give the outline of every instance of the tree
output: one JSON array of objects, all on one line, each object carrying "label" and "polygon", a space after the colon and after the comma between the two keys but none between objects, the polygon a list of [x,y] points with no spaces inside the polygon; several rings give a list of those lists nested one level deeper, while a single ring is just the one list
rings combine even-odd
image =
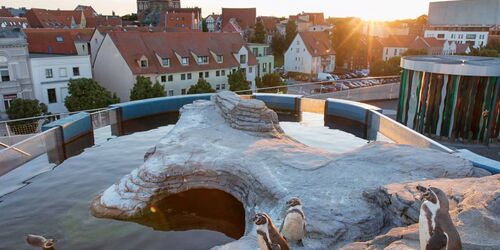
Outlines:
[{"label": "tree", "polygon": [[228,82],[231,91],[236,91],[249,90],[249,84],[246,78],[246,76],[243,70],[240,69],[236,71],[235,72],[228,75]]},{"label": "tree", "polygon": [[187,93],[190,94],[213,93],[216,91],[211,87],[211,86],[205,79],[201,78],[200,78],[196,84],[191,86],[188,91]]},{"label": "tree", "polygon": [[6,111],[8,115],[9,119],[19,119],[31,117],[35,117],[47,114],[47,106],[43,103],[39,103],[39,100],[25,99],[17,99],[17,98],[11,101],[10,106]]},{"label": "tree", "polygon": [[[285,86],[285,84],[278,73],[268,73],[270,74],[265,74],[262,78],[256,77],[256,82],[257,88],[263,88],[276,87]],[[281,93],[285,92],[286,94],[286,88],[272,88],[274,89],[260,90],[258,92],[272,93],[276,93],[281,92]]]},{"label": "tree", "polygon": [[497,50],[493,49],[489,49],[485,47],[480,47],[482,48],[472,48],[471,52],[468,54],[466,55],[472,56],[491,57],[499,57],[499,53]]},{"label": "tree", "polygon": [[72,112],[77,111],[104,108],[112,104],[120,102],[120,99],[114,93],[113,95],[107,90],[92,79],[80,78],[82,79],[71,79],[68,86],[69,92],[69,96],[65,100],[65,105],[68,110]]},{"label": "tree", "polygon": [[332,41],[336,54],[336,58],[335,58],[337,66],[343,68],[347,65],[348,69],[349,68],[353,59],[354,54],[357,52],[359,47],[361,47],[360,43],[361,41],[361,30],[362,24],[360,19],[354,18],[340,18],[334,20],[334,28],[332,34]]},{"label": "tree", "polygon": [[264,26],[261,19],[258,19],[256,24],[254,34],[251,40],[252,42],[257,43],[265,43],[265,39],[266,33]]},{"label": "tree", "polygon": [[137,15],[138,14],[133,13],[131,14],[129,14],[122,16],[122,20],[125,21],[136,21],[138,20]]},{"label": "tree", "polygon": [[153,85],[150,79],[142,76],[137,76],[136,81],[130,93],[130,100],[139,100],[165,96],[165,87],[158,82],[157,82]]},{"label": "tree", "polygon": [[402,56],[406,56],[419,55],[426,55],[428,54],[426,50],[424,49],[417,50],[415,49],[409,49],[403,53],[402,52]]},{"label": "tree", "polygon": [[370,67],[370,76],[390,76],[397,75],[401,72],[400,66],[400,62],[401,58],[399,57],[393,57],[388,60],[389,61],[378,60],[372,63]]},{"label": "tree", "polygon": [[275,58],[275,66],[280,68],[283,64],[284,58],[284,54],[287,48],[285,47],[286,45],[285,37],[280,34],[279,32],[275,32],[272,38],[271,47],[273,54]]},{"label": "tree", "polygon": [[284,51],[286,51],[289,47],[297,34],[297,26],[294,20],[289,20],[287,23],[286,27],[286,31],[285,42]]},{"label": "tree", "polygon": [[208,32],[208,28],[206,18],[203,18],[202,21],[202,32]]}]

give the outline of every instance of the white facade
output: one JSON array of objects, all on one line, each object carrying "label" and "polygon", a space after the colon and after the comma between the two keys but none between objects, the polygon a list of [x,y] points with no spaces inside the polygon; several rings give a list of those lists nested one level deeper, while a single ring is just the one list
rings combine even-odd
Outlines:
[{"label": "white facade", "polygon": [[[136,81],[136,77],[122,56],[110,37],[106,36],[96,56],[94,67],[94,75],[97,82],[108,90],[117,94],[121,102],[125,102],[130,100],[130,92]],[[239,67],[227,68],[223,68],[199,71],[190,71],[188,65],[186,71],[167,74],[152,74],[140,75],[150,78],[153,83],[157,81],[165,86],[166,96],[171,96],[187,94],[187,92],[191,86],[196,84],[201,77],[209,82],[215,91],[224,90],[229,90],[228,78],[227,77],[231,72],[236,71]],[[247,79],[251,88],[255,88],[256,66],[248,66],[248,51],[246,47],[242,47],[239,52],[234,54],[237,61],[240,62],[240,68],[245,70]],[[196,63],[195,60],[190,60],[190,63]],[[239,61],[242,59],[246,61]]]},{"label": "white facade", "polygon": [[32,76],[33,85],[35,98],[48,106],[48,111],[52,113],[68,112],[64,104],[64,99],[69,95],[68,90],[68,84],[70,79],[87,78],[92,78],[92,74],[90,62],[90,57],[87,55],[78,55],[64,56],[33,54],[30,59],[30,69]]},{"label": "white facade", "polygon": [[313,25],[308,28],[308,31],[315,32],[323,32],[328,30],[332,30],[333,28],[332,26],[328,25]]},{"label": "white facade", "polygon": [[105,35],[101,33],[97,28],[96,30],[95,30],[90,42],[90,48],[91,62],[92,66],[94,65],[97,53],[100,48],[103,41],[105,37]]},{"label": "white facade", "polygon": [[319,73],[326,72],[333,72],[335,68],[335,55],[321,56],[313,57],[306,47],[302,38],[298,34],[294,39],[287,51],[285,52],[284,61],[284,68],[285,72],[298,72],[306,74],[310,74],[315,75]]},{"label": "white facade", "polygon": [[384,47],[383,50],[382,58],[385,62],[386,61],[393,57],[399,57],[405,52],[409,49],[408,48],[400,47]]},{"label": "white facade", "polygon": [[[222,20],[220,15],[217,16],[211,15],[206,18],[206,23],[208,31],[209,32],[218,32],[221,30]],[[216,17],[218,18],[215,18]]]},{"label": "white facade", "polygon": [[439,40],[453,41],[459,44],[464,44],[466,43],[470,45],[475,48],[479,48],[487,45],[489,32],[487,31],[460,31],[438,30],[425,30],[424,37],[433,37]]}]

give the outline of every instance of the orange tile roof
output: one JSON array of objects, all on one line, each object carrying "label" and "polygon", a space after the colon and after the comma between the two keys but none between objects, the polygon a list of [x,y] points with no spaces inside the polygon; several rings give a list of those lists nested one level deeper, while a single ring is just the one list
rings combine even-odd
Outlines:
[{"label": "orange tile roof", "polygon": [[303,41],[306,47],[310,54],[314,57],[318,56],[331,55],[335,55],[335,52],[328,35],[326,32],[298,32]]},{"label": "orange tile roof", "polygon": [[74,41],[89,42],[91,39],[95,30],[94,28],[85,28],[83,29],[71,29],[69,30],[72,36]]},{"label": "orange tile roof", "polygon": [[[157,74],[200,71],[223,68],[238,67],[239,65],[233,54],[238,52],[241,47],[247,45],[239,34],[233,33],[215,33],[193,32],[146,32],[130,31],[126,32],[118,31],[108,33],[108,34],[116,46],[134,74]],[[191,52],[198,56],[209,56],[209,64],[197,64]],[[170,67],[162,67],[157,57],[170,58]],[[141,68],[138,62],[144,55],[148,60],[148,68]],[[189,57],[189,66],[182,66],[177,57],[177,55],[181,57]],[[256,65],[256,58],[250,51],[248,61],[249,65]],[[217,63],[210,52],[223,56],[223,63]]]},{"label": "orange tile roof", "polygon": [[63,27],[71,28],[73,19],[78,26],[82,20],[82,11],[68,10],[49,10],[33,8],[27,12],[26,11],[26,16],[29,22],[31,27],[38,28],[65,28]]},{"label": "orange tile roof", "polygon": [[431,48],[442,48],[444,45],[445,41],[439,40],[435,38],[431,37],[426,38],[420,37],[418,37],[410,44],[409,48],[412,49],[419,50]]},{"label": "orange tile roof", "polygon": [[3,8],[0,8],[0,17],[15,17],[10,13],[9,9],[5,8],[1,7]]},{"label": "orange tile roof", "polygon": [[75,46],[73,37],[69,29],[33,29],[25,29],[24,31],[27,37],[28,49],[30,53],[52,54],[67,55],[76,55],[77,51]]},{"label": "orange tile roof", "polygon": [[23,28],[25,25],[25,27],[29,27],[29,25],[27,19],[23,17],[0,17],[0,27],[3,27],[4,24],[7,27],[18,27]]}]

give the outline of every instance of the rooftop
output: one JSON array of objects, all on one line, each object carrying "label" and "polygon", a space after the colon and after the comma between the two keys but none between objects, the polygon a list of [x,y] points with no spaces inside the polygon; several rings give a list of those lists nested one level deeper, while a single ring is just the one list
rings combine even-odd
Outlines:
[{"label": "rooftop", "polygon": [[473,76],[500,76],[500,58],[499,58],[464,56],[410,56],[406,57],[403,57],[401,61],[401,67],[412,70],[435,73],[456,75]]}]

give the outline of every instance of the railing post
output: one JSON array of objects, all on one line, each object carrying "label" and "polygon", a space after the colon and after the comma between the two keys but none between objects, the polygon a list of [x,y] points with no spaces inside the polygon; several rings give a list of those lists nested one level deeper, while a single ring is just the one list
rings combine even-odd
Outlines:
[{"label": "railing post", "polygon": [[45,137],[45,141],[47,152],[49,163],[53,163],[57,165],[61,164],[66,158],[65,157],[64,139],[63,134],[63,130],[61,126],[56,126],[54,132],[54,136],[49,136]]}]

